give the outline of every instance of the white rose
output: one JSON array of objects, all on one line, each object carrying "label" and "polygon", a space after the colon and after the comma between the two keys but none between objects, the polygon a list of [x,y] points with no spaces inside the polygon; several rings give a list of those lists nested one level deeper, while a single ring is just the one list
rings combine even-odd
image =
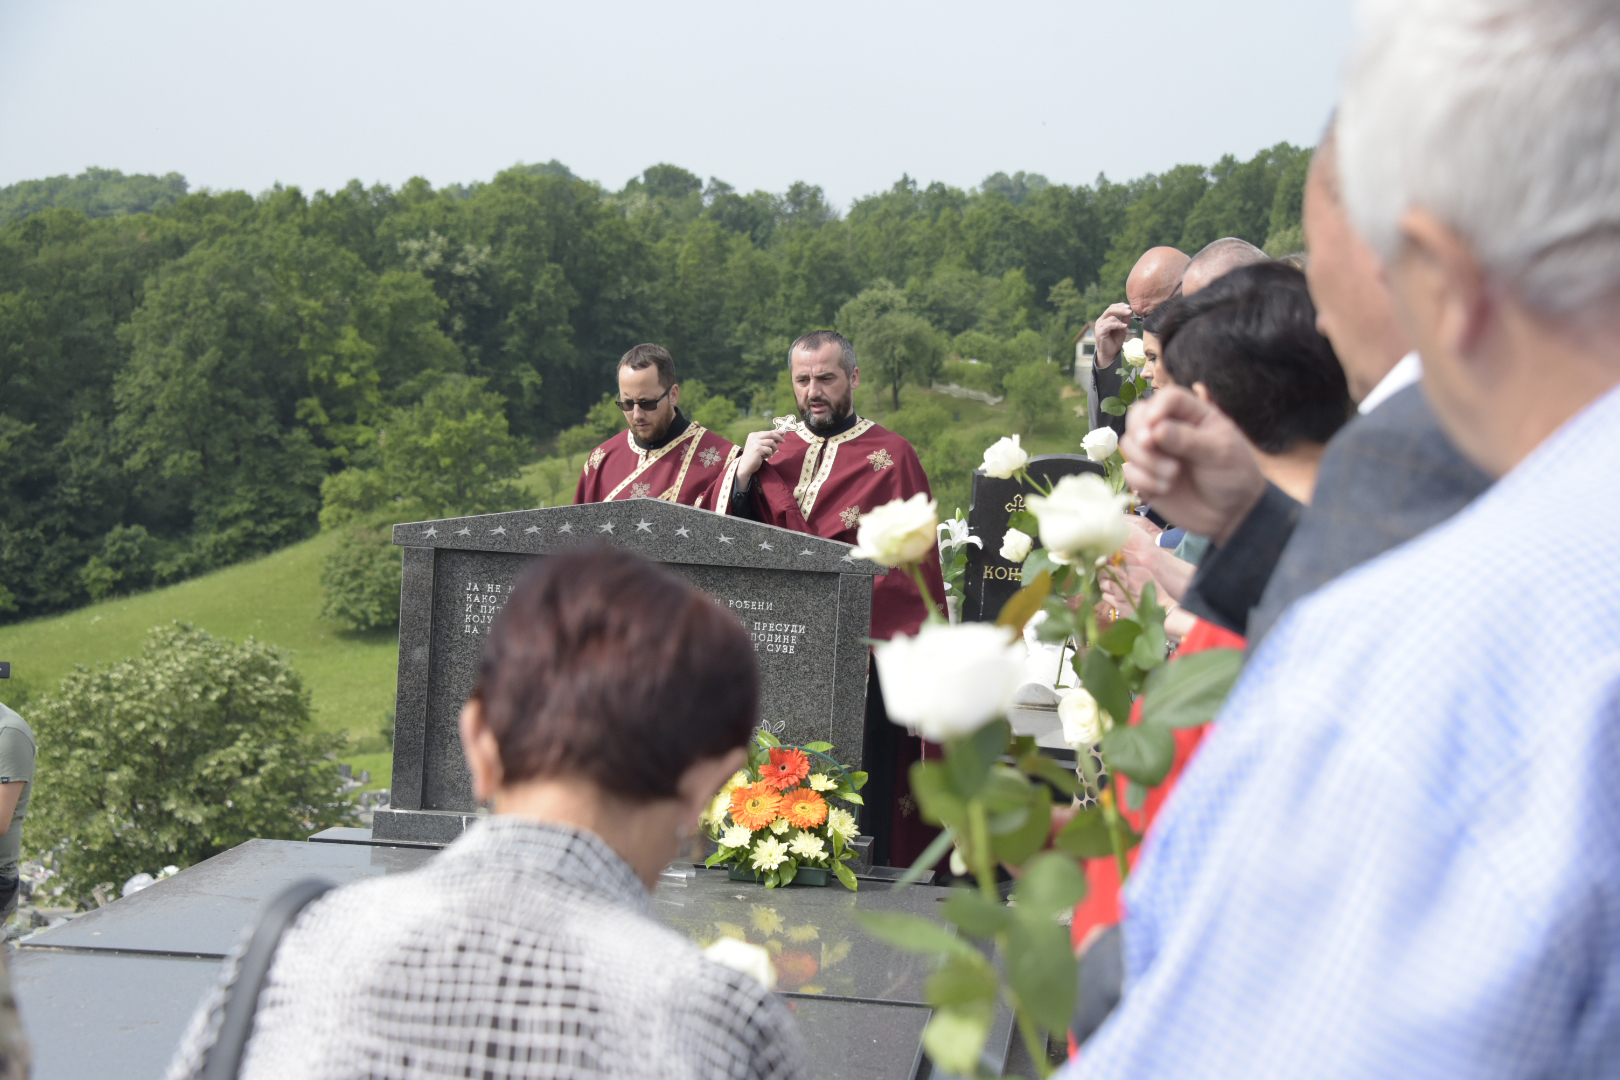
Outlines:
[{"label": "white rose", "polygon": [[1021,679],[1025,650],[1010,640],[1007,628],[981,623],[954,625],[926,624],[915,637],[900,636],[875,646],[875,658],[888,715],[894,723],[916,730],[935,743],[973,732],[1003,713]]},{"label": "white rose", "polygon": [[1088,457],[1095,462],[1104,462],[1112,456],[1118,448],[1119,442],[1117,433],[1110,427],[1104,426],[1091,430],[1082,441],[1083,448]]},{"label": "white rose", "polygon": [[921,492],[906,500],[893,500],[860,517],[856,548],[851,553],[855,558],[866,559],[890,567],[919,563],[933,553],[938,525],[937,503]]},{"label": "white rose", "polygon": [[1055,486],[1050,497],[1032,496],[1027,499],[1028,508],[1039,520],[1040,540],[1053,554],[1072,561],[1110,555],[1123,547],[1129,536],[1129,527],[1123,516],[1130,497],[1115,494],[1102,477],[1090,473],[1062,477]]},{"label": "white rose", "polygon": [[733,937],[723,937],[704,949],[705,958],[752,977],[767,990],[773,990],[776,984],[775,970],[769,952],[762,947]]},{"label": "white rose", "polygon": [[1019,470],[1025,467],[1029,460],[1029,455],[1020,446],[1020,436],[1014,435],[1010,437],[1003,437],[985,451],[982,466],[983,471],[989,476],[1002,479],[1009,479]]},{"label": "white rose", "polygon": [[1022,563],[1028,556],[1033,546],[1033,538],[1018,529],[1009,528],[1006,532],[999,554],[1002,559],[1012,563]]},{"label": "white rose", "polygon": [[1102,739],[1101,720],[1097,703],[1091,694],[1083,688],[1074,688],[1065,693],[1058,703],[1058,714],[1062,727],[1064,743],[1072,749],[1082,751],[1097,744]]},{"label": "white rose", "polygon": [[1130,338],[1123,344],[1121,352],[1127,363],[1135,367],[1142,367],[1146,362],[1146,355],[1143,343],[1140,338]]}]

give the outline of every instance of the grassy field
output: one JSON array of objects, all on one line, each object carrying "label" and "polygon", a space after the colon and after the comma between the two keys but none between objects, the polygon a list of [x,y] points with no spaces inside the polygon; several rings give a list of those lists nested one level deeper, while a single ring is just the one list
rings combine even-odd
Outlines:
[{"label": "grassy field", "polygon": [[[337,534],[323,534],[265,557],[144,594],[107,601],[63,615],[0,627],[0,660],[12,661],[14,681],[0,684],[0,701],[11,703],[54,689],[76,664],[92,666],[137,654],[148,629],[177,619],[237,641],[252,637],[286,649],[312,695],[314,723],[325,731],[348,731],[353,749],[345,759],[356,772],[371,770],[373,788],[388,785],[390,754],[376,752],[376,739],[392,706],[397,664],[397,639],[393,632],[360,635],[341,632],[321,619],[320,568]],[[931,397],[950,411],[952,430],[967,433],[986,446],[1007,432],[1007,409],[908,387],[902,394],[902,406]],[[524,468],[521,481],[536,506],[571,503],[575,480],[585,454],[568,457],[549,458]],[[1023,440],[1033,453],[1077,452],[1086,425],[1066,406],[1061,424]],[[858,411],[881,422],[890,414],[888,395],[861,388],[857,398]],[[738,420],[724,433],[736,442],[769,425],[769,417]],[[1065,405],[1083,402],[1083,397],[1072,397]]]},{"label": "grassy field", "polygon": [[[359,635],[340,632],[320,618],[320,567],[337,534],[323,534],[270,555],[148,593],[103,602],[67,614],[0,627],[0,657],[13,663],[13,684],[0,683],[0,701],[52,691],[75,664],[90,666],[136,655],[149,628],[175,620],[191,623],[210,633],[240,641],[252,637],[289,650],[292,663],[311,692],[315,725],[326,731],[347,730],[353,739],[378,736],[393,700],[397,663],[397,638],[393,632]],[[377,769],[373,754],[355,769],[367,768],[386,785],[387,768]]]}]

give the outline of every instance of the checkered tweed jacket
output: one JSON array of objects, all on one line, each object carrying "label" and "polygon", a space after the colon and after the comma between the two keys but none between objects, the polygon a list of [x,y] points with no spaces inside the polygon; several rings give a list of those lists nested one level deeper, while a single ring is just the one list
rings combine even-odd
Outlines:
[{"label": "checkered tweed jacket", "polygon": [[[709,961],[685,937],[656,921],[646,889],[625,861],[591,833],[509,817],[485,819],[421,869],[336,889],[307,907],[284,937],[267,980],[240,1074],[246,1078],[413,1080],[430,1077],[537,1078],[658,1077],[785,1079],[800,1077],[803,1047],[786,1005],[750,978]],[[171,1080],[195,1077],[218,1029],[223,985],[233,977],[238,955],[232,954],[217,987],[195,1015],[170,1070]]]}]

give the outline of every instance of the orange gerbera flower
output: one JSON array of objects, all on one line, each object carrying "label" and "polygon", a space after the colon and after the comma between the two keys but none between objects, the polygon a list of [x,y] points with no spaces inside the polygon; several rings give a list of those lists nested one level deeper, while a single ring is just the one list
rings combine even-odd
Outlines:
[{"label": "orange gerbera flower", "polygon": [[731,796],[730,811],[732,817],[736,822],[753,831],[766,827],[777,817],[782,807],[782,796],[767,783],[758,783],[734,790]]},{"label": "orange gerbera flower", "polygon": [[784,791],[797,785],[799,781],[808,776],[810,769],[809,759],[804,752],[795,748],[771,748],[769,752],[770,762],[761,766],[760,770],[762,781]]},{"label": "orange gerbera flower", "polygon": [[819,793],[809,789],[801,789],[783,798],[781,813],[792,825],[802,828],[814,828],[822,824],[828,816],[828,805]]}]

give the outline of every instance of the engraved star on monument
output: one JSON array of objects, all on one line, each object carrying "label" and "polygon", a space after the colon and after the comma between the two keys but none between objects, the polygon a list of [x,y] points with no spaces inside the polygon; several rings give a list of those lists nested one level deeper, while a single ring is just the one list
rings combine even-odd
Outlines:
[{"label": "engraved star on monument", "polygon": [[504,526],[499,526],[490,531],[490,535],[505,535],[507,531]]},{"label": "engraved star on monument", "polygon": [[733,543],[734,538],[723,534],[718,537],[719,542],[725,544],[729,544]]},{"label": "engraved star on monument", "polygon": [[557,532],[563,534],[571,534],[573,530],[572,523],[566,522],[559,526]]},{"label": "engraved star on monument", "polygon": [[538,525],[532,525],[524,530],[526,534],[533,534],[541,531]]},{"label": "engraved star on monument", "polygon": [[842,562],[851,563],[855,562],[854,557],[850,554],[846,554],[839,560]]},{"label": "engraved star on monument", "polygon": [[801,550],[798,554],[801,556],[812,556],[813,552],[807,549]]},{"label": "engraved star on monument", "polygon": [[642,520],[636,523],[636,530],[639,532],[643,532],[652,533],[651,523],[645,520]]},{"label": "engraved star on monument", "polygon": [[685,539],[690,537],[690,529],[684,525],[677,528],[674,534]]},{"label": "engraved star on monument", "polygon": [[761,550],[774,550],[773,546],[767,541],[761,541],[759,546]]},{"label": "engraved star on monument", "polygon": [[470,536],[470,527],[464,527],[461,529],[456,531],[454,535],[461,536]]},{"label": "engraved star on monument", "polygon": [[431,526],[422,532],[422,537],[435,537],[437,534],[437,530],[435,526]]},{"label": "engraved star on monument", "polygon": [[599,526],[599,532],[611,534],[614,530],[614,522],[605,522]]}]

